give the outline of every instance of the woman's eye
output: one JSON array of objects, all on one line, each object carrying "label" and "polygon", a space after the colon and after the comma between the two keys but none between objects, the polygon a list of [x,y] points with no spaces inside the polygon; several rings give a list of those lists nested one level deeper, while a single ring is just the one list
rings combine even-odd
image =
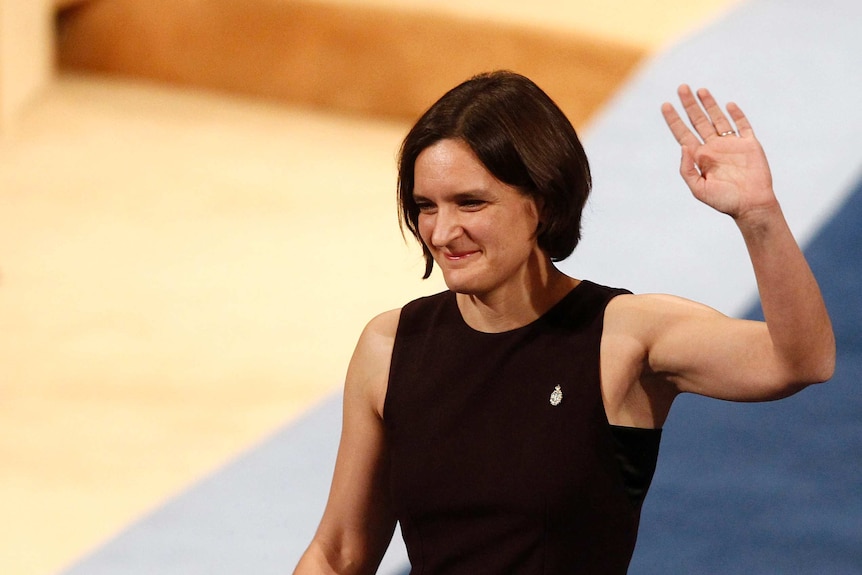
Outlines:
[{"label": "woman's eye", "polygon": [[478,209],[485,205],[485,201],[476,199],[472,199],[470,200],[465,200],[460,203],[461,207],[469,210],[473,210]]},{"label": "woman's eye", "polygon": [[420,213],[432,213],[435,209],[435,205],[430,203],[424,202],[417,202],[416,205]]}]

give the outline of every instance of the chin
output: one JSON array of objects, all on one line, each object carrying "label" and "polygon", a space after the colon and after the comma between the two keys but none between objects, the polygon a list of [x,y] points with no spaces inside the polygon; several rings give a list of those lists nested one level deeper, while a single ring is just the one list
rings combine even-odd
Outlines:
[{"label": "chin", "polygon": [[486,292],[488,287],[478,278],[474,277],[470,277],[465,274],[444,274],[444,281],[448,289],[452,292],[469,295],[479,295]]},{"label": "chin", "polygon": [[443,276],[444,282],[449,290],[458,293],[466,293],[469,289],[471,282],[461,274],[445,273],[444,271]]}]

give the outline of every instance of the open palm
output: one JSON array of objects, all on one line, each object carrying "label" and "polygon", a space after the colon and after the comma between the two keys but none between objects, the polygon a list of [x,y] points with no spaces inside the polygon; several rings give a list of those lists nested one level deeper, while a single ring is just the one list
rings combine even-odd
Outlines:
[{"label": "open palm", "polygon": [[734,103],[727,104],[727,111],[736,129],[707,89],[698,89],[697,98],[688,85],[682,85],[677,93],[694,130],[690,129],[670,103],[662,104],[662,113],[672,133],[682,148],[680,174],[696,198],[717,210],[737,219],[758,210],[775,206],[777,202],[772,187],[772,177],[764,152],[742,110]]}]

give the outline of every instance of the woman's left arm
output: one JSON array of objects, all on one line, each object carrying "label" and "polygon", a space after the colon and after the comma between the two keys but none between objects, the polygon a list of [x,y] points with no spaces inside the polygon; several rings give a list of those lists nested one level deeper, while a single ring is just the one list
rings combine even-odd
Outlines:
[{"label": "woman's left arm", "polygon": [[[731,102],[727,107],[728,119],[707,89],[698,90],[696,98],[688,86],[680,86],[679,97],[694,130],[690,130],[670,103],[661,106],[664,118],[682,149],[680,174],[697,199],[734,219],[745,241],[757,280],[766,325],[730,319],[692,306],[688,314],[686,305],[670,304],[666,334],[657,331],[648,351],[652,369],[676,373],[679,390],[732,399],[767,399],[788,395],[808,384],[825,381],[833,375],[835,360],[835,342],[830,320],[818,285],[786,222],[774,192],[771,174],[765,155],[747,119],[739,107]],[[727,349],[748,358],[736,366],[749,373],[736,373],[732,379],[759,383],[749,390],[737,387],[728,394],[723,392],[721,379],[728,368],[709,370],[712,361],[724,362],[730,359]],[[703,337],[713,346],[714,357],[704,350],[687,349],[686,341],[705,343]]]}]

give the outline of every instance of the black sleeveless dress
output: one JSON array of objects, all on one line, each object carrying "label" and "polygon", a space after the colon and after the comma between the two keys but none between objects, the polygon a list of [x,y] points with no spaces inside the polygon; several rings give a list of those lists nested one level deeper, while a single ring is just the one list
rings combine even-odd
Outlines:
[{"label": "black sleeveless dress", "polygon": [[384,415],[390,459],[391,495],[406,544],[413,575],[500,574],[625,574],[634,549],[642,500],[655,468],[660,431],[613,427],[608,424],[600,393],[599,350],[604,309],[612,297],[625,292],[583,281],[549,311],[529,325],[504,333],[481,333],[464,323],[452,291],[414,301],[403,308],[394,346]]}]

